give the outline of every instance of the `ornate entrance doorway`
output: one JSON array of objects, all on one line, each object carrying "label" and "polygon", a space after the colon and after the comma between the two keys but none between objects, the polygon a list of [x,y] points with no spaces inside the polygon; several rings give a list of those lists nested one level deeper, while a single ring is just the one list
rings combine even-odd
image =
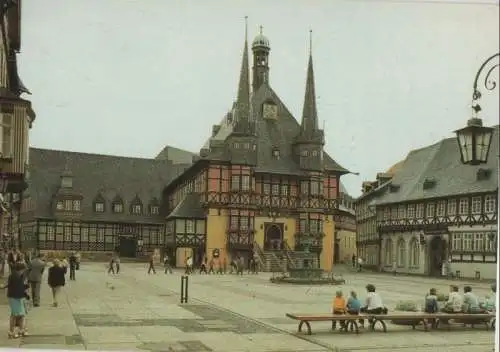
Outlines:
[{"label": "ornate entrance doorway", "polygon": [[442,271],[442,267],[446,261],[447,255],[447,242],[440,236],[435,236],[429,243],[429,276],[441,276]]},{"label": "ornate entrance doorway", "polygon": [[283,224],[279,223],[264,223],[264,250],[279,250],[283,248]]}]

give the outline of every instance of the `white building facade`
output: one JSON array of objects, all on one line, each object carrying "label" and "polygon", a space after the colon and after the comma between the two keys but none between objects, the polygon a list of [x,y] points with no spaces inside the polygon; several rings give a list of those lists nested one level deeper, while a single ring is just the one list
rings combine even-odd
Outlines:
[{"label": "white building facade", "polygon": [[380,270],[434,276],[440,276],[451,273],[457,277],[495,279],[497,267],[496,257],[498,222],[498,167],[497,163],[499,130],[496,125],[487,164],[477,166],[463,165],[460,161],[460,154],[456,140],[451,138],[421,149],[410,152],[400,167],[377,195],[375,204],[380,250]]}]

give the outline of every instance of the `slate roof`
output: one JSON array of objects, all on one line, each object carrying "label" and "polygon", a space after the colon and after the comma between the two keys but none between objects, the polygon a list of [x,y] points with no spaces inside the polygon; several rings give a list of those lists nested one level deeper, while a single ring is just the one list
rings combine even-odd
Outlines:
[{"label": "slate roof", "polygon": [[[170,160],[159,160],[84,153],[34,148],[30,148],[29,183],[28,193],[35,201],[35,218],[52,218],[52,199],[60,187],[60,178],[63,173],[71,172],[73,176],[73,191],[77,194],[81,194],[83,198],[81,206],[84,220],[104,221],[113,222],[163,222],[159,215],[148,215],[150,203],[159,202],[163,187],[174,178],[183,172],[188,165],[182,164],[173,165]],[[129,209],[131,203],[138,196],[142,203],[145,215],[131,215]],[[94,213],[93,202],[100,194],[106,202],[106,213]],[[111,203],[116,196],[124,200],[124,212],[119,214],[111,212]]]},{"label": "slate roof", "polygon": [[[403,162],[396,170],[390,183],[394,186],[399,186],[399,190],[395,192],[386,191],[378,200],[376,204],[398,203],[413,200],[446,197],[456,195],[498,191],[498,166],[499,144],[499,126],[495,126],[494,135],[486,164],[474,166],[461,164],[460,153],[456,138],[450,138],[444,139],[437,143],[417,150],[411,151]],[[488,179],[477,181],[477,173],[479,169],[488,169],[492,172]],[[435,187],[424,189],[423,184],[426,179],[432,179],[436,181]]]},{"label": "slate roof", "polygon": [[[252,96],[251,103],[252,104],[253,118],[256,123],[257,147],[258,154],[257,161],[256,172],[262,172],[278,174],[297,175],[302,175],[303,172],[293,158],[292,151],[292,144],[294,140],[300,132],[300,126],[298,122],[274,91],[267,83],[263,83],[260,87]],[[219,131],[204,144],[203,148],[208,149],[210,141],[214,141],[224,143],[225,139],[231,134],[233,128],[232,119],[232,113],[225,116],[221,122]],[[277,120],[264,119],[262,116],[262,111],[261,107],[263,103],[270,100],[278,106],[279,115]],[[324,166],[326,170],[339,172],[344,174],[350,172],[340,165],[330,156],[325,151],[324,156]],[[272,155],[272,150],[277,147],[280,151],[280,157],[277,161]],[[222,155],[211,153],[209,159],[223,159]]]},{"label": "slate roof", "polygon": [[187,218],[206,219],[205,211],[201,205],[201,198],[199,193],[191,193],[186,195],[168,216],[167,219],[182,218]]}]

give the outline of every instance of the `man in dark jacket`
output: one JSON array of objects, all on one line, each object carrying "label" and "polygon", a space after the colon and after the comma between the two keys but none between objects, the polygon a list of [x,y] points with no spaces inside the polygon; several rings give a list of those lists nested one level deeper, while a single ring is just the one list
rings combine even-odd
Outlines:
[{"label": "man in dark jacket", "polygon": [[31,289],[31,293],[34,307],[38,307],[40,304],[40,296],[41,284],[44,271],[46,264],[41,258],[39,252],[35,257],[30,263],[28,277],[27,276]]},{"label": "man in dark jacket", "polygon": [[77,261],[77,257],[75,252],[72,252],[69,258],[69,266],[70,272],[69,279],[72,280],[76,280],[75,273],[76,275]]}]

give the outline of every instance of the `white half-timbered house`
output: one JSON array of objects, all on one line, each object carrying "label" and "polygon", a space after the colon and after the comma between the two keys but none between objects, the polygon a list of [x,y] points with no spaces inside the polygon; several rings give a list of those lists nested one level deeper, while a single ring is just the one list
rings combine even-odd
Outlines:
[{"label": "white half-timbered house", "polygon": [[498,177],[499,127],[496,125],[487,163],[475,166],[462,164],[456,139],[450,138],[418,150],[411,151],[394,173],[392,178],[376,193],[376,204],[371,204],[372,210],[376,208],[377,227],[380,249],[380,267],[384,270],[392,270],[395,263],[397,272],[440,276],[445,271],[442,266],[449,261],[449,268],[456,276],[471,278],[495,278],[497,269],[496,256],[496,248],[498,220]]}]

